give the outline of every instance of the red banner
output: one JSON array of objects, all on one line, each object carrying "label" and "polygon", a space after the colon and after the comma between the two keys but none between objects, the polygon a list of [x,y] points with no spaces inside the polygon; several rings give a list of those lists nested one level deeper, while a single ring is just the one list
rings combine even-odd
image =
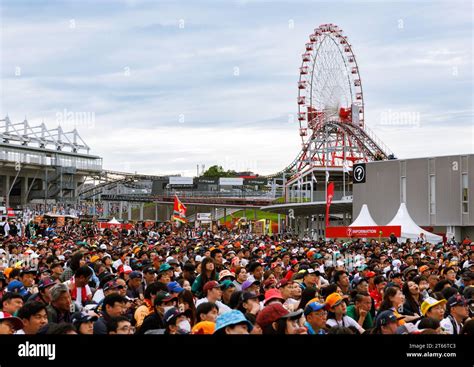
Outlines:
[{"label": "red banner", "polygon": [[175,195],[174,204],[174,210],[172,218],[174,220],[184,223],[186,222],[186,212],[187,208],[181,202],[177,196],[178,195]]},{"label": "red banner", "polygon": [[326,207],[326,228],[329,227],[329,213],[330,205],[331,205],[334,194],[334,182],[330,182],[327,188]]},{"label": "red banner", "polygon": [[326,238],[375,238],[382,237],[387,238],[393,233],[397,237],[401,237],[401,226],[359,226],[355,227],[343,226],[338,227],[326,227]]}]

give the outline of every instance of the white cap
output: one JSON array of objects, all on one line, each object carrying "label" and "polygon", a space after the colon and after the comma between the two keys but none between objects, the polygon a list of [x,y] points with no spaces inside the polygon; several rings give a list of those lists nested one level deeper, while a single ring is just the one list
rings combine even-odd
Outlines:
[{"label": "white cap", "polygon": [[99,248],[102,250],[107,250],[107,245],[105,244],[101,244]]},{"label": "white cap", "polygon": [[196,254],[195,261],[197,262],[201,262],[203,258],[201,257],[203,256],[197,255]]}]

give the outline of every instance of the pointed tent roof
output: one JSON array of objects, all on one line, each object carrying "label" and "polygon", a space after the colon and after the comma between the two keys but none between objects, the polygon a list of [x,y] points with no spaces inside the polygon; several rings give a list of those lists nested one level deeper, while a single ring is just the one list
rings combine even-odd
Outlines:
[{"label": "pointed tent roof", "polygon": [[352,224],[350,224],[350,227],[359,226],[377,226],[376,222],[373,219],[370,213],[366,204],[363,204],[359,213],[358,217],[354,220]]},{"label": "pointed tent roof", "polygon": [[408,238],[416,240],[422,232],[425,236],[426,240],[433,243],[441,242],[443,240],[441,236],[436,235],[423,229],[416,224],[413,220],[409,214],[405,203],[401,203],[399,208],[396,214],[392,220],[386,226],[392,226],[401,225],[401,238],[405,239]]},{"label": "pointed tent roof", "polygon": [[111,224],[120,224],[120,223],[114,216],[113,219],[106,223]]}]

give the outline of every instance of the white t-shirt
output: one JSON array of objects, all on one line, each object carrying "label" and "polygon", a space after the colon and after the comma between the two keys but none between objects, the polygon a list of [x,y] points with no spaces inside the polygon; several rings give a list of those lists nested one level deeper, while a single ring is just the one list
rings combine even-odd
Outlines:
[{"label": "white t-shirt", "polygon": [[[224,313],[232,311],[232,309],[220,301],[216,301],[215,303],[218,307],[219,311],[219,315],[223,314]],[[203,298],[202,298],[196,301],[196,307],[198,307],[201,303],[210,302],[207,297]]]},{"label": "white t-shirt", "polygon": [[102,301],[105,297],[103,290],[104,289],[98,289],[94,294],[92,300],[93,301],[98,304]]},{"label": "white t-shirt", "polygon": [[355,320],[350,317],[346,315],[345,315],[341,321],[339,322],[334,319],[328,319],[326,323],[329,327],[338,327],[336,326],[344,327],[348,327],[352,326],[359,330],[360,333],[363,333],[365,331]]},{"label": "white t-shirt", "polygon": [[446,317],[440,323],[440,325],[446,333],[453,335],[454,333],[454,331],[452,321],[456,324],[457,331],[457,335],[459,335],[461,331],[462,327],[462,325],[457,322],[454,318]]}]

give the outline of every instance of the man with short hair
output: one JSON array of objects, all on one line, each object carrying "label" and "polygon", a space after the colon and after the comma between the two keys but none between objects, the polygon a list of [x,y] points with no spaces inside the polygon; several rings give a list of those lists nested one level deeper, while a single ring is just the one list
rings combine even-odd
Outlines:
[{"label": "man with short hair", "polygon": [[141,284],[142,282],[142,273],[138,271],[133,271],[129,274],[129,278],[127,284],[127,296],[132,299],[143,299],[143,289]]},{"label": "man with short hair", "polygon": [[78,268],[75,272],[73,277],[63,283],[69,288],[72,300],[76,302],[78,306],[85,306],[86,302],[92,300],[92,292],[90,287],[88,284],[93,274],[92,269],[87,266],[83,266]]},{"label": "man with short hair", "polygon": [[356,321],[357,321],[360,326],[366,330],[373,328],[373,320],[372,316],[370,312],[372,307],[372,300],[370,296],[367,292],[358,292],[354,298],[355,304],[347,307],[347,315]]},{"label": "man with short hair", "polygon": [[224,260],[222,251],[219,249],[213,249],[210,254],[210,257],[214,259],[215,269],[217,274],[224,270],[223,264],[223,260]]},{"label": "man with short hair", "polygon": [[447,334],[459,335],[463,326],[464,320],[469,317],[469,313],[467,300],[462,296],[459,293],[450,297],[447,303],[449,310],[449,315],[440,322],[440,325]]},{"label": "man with short hair", "polygon": [[222,296],[222,290],[221,287],[223,286],[216,281],[208,281],[203,287],[203,292],[206,296],[200,299],[196,302],[196,308],[200,304],[206,302],[212,302],[216,304],[219,308],[219,314],[222,314],[231,310],[228,306],[221,302]]},{"label": "man with short hair", "polygon": [[307,329],[309,335],[321,335],[326,334],[325,330],[327,319],[327,312],[325,309],[325,304],[321,304],[317,302],[312,302],[307,304],[304,310],[304,316],[305,314],[306,321],[304,325]]},{"label": "man with short hair", "polygon": [[341,271],[336,271],[334,275],[334,280],[335,282],[339,287],[344,295],[348,295],[349,294],[350,284],[348,273],[344,270],[339,270]]},{"label": "man with short hair", "polygon": [[102,314],[100,318],[94,323],[94,334],[98,334],[100,335],[107,334],[107,323],[111,318],[121,316],[123,315],[126,309],[126,298],[116,293],[114,293],[105,297],[102,304]]},{"label": "man with short hair", "polygon": [[307,288],[316,288],[318,283],[318,277],[320,276],[320,272],[315,270],[311,268],[310,268],[303,271],[303,280],[300,286],[303,290]]},{"label": "man with short hair", "polygon": [[116,317],[112,317],[108,320],[106,324],[107,330],[107,334],[112,335],[120,335],[118,334],[127,335],[134,334],[135,330],[135,329],[131,324],[130,320],[127,317],[123,316],[118,316]]},{"label": "man with short hair", "polygon": [[392,310],[387,310],[381,312],[376,319],[376,328],[374,332],[376,334],[391,335],[395,334],[398,327],[399,318],[394,314]]},{"label": "man with short hair", "polygon": [[24,303],[23,298],[20,293],[10,292],[6,292],[8,293],[4,293],[1,303],[3,312],[13,315],[15,315],[18,310],[22,307]]},{"label": "man with short hair", "polygon": [[56,262],[58,261],[54,262],[50,265],[51,276],[52,280],[56,282],[60,281],[60,278],[62,274],[64,271],[63,264],[60,262]]},{"label": "man with short hair", "polygon": [[69,323],[71,319],[73,305],[69,291],[68,287],[64,283],[60,283],[53,286],[50,291],[51,297],[51,302],[46,308],[48,315],[48,323],[56,323],[65,322]]},{"label": "man with short hair", "polygon": [[48,323],[48,315],[46,309],[46,304],[41,302],[33,301],[29,301],[24,304],[22,308],[18,312],[18,317],[22,320],[23,324],[23,329],[16,332],[16,334],[37,334],[40,329]]},{"label": "man with short hair", "polygon": [[247,280],[248,281],[259,281],[260,283],[263,281],[264,269],[261,263],[255,261],[255,262],[250,263],[247,270],[249,274]]}]

